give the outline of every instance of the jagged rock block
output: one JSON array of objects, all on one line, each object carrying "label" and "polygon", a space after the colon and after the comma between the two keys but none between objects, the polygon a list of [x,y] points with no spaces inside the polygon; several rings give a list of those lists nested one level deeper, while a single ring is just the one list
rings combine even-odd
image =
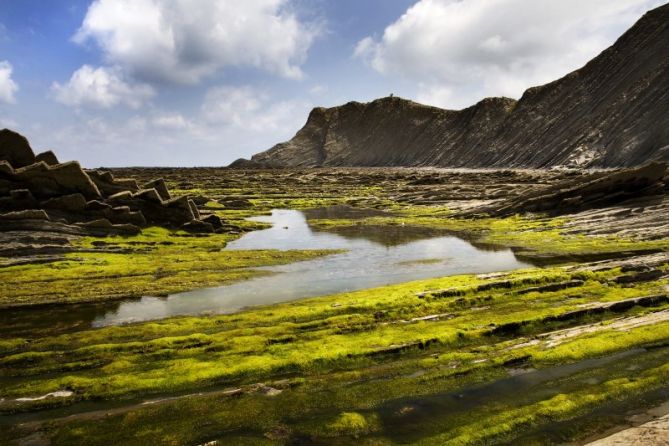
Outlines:
[{"label": "jagged rock block", "polygon": [[35,162],[45,162],[46,164],[51,166],[59,164],[59,162],[55,154],[50,150],[37,154],[35,157]]},{"label": "jagged rock block", "polygon": [[166,185],[164,179],[160,178],[151,181],[143,185],[141,189],[155,189],[163,201],[164,200],[169,200],[172,198]]},{"label": "jagged rock block", "polygon": [[70,212],[82,212],[86,210],[87,204],[85,197],[79,193],[52,198],[41,203],[41,207],[48,209],[57,209]]},{"label": "jagged rock block", "polygon": [[45,163],[41,162],[15,170],[15,179],[22,184],[34,194],[37,198],[49,198],[66,194],[76,193],[80,193],[87,199],[92,199],[99,198],[101,195],[98,189],[81,167],[78,162],[74,161],[60,164],[53,166],[49,166]]},{"label": "jagged rock block", "polygon": [[0,130],[0,159],[5,160],[12,166],[16,168],[24,167],[29,165],[35,163],[35,155],[26,138],[18,133],[8,129]]}]

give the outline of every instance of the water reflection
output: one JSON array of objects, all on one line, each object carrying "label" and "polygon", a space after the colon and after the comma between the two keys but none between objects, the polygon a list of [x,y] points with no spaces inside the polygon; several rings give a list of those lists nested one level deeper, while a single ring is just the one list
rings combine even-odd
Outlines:
[{"label": "water reflection", "polygon": [[175,294],[165,298],[147,297],[137,300],[124,302],[115,310],[95,319],[93,326],[101,326],[156,319],[178,315],[234,312],[248,306],[274,303],[312,296],[324,295],[420,279],[463,273],[479,273],[521,268],[529,265],[518,261],[510,250],[484,251],[461,239],[441,234],[430,229],[401,226],[386,228],[361,226],[349,233],[318,232],[309,227],[305,213],[293,210],[274,210],[271,216],[256,217],[255,220],[271,223],[271,228],[250,233],[229,244],[226,249],[237,250],[270,249],[286,250],[293,249],[345,249],[345,253],[287,265],[259,268],[269,275],[230,285]]}]

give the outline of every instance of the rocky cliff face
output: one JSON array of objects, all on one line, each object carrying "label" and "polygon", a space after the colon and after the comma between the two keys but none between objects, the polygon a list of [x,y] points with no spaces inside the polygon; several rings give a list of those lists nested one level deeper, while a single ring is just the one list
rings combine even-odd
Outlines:
[{"label": "rocky cliff face", "polygon": [[528,89],[519,101],[507,98],[488,98],[466,109],[457,111],[445,110],[391,97],[364,103],[353,102],[334,108],[317,108],[312,111],[305,126],[290,140],[252,157],[251,161],[240,160],[231,165],[242,167],[386,166],[499,167],[547,167],[552,166],[599,167],[634,166],[652,160],[669,160],[669,3],[647,13],[613,45],[583,67],[552,83]]}]

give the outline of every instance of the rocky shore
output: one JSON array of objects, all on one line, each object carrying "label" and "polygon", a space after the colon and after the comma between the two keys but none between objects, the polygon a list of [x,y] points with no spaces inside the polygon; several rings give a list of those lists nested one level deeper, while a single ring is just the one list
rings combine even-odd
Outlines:
[{"label": "rocky shore", "polygon": [[68,251],[71,239],[81,236],[135,235],[148,226],[157,226],[197,233],[211,233],[222,230],[223,226],[219,217],[213,214],[202,214],[193,200],[187,196],[172,197],[162,177],[141,183],[133,178],[117,178],[111,172],[102,170],[84,170],[77,161],[60,162],[52,151],[35,154],[26,138],[5,128],[0,133],[0,255],[16,257],[59,253]]}]

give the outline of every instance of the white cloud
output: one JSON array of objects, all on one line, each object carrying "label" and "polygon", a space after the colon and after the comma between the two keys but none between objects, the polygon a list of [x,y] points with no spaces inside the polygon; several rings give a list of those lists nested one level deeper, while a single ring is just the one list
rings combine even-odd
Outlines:
[{"label": "white cloud", "polygon": [[158,115],[153,117],[151,121],[152,124],[157,127],[170,130],[180,130],[192,128],[194,127],[194,123],[187,119],[181,114],[176,112],[171,112]]},{"label": "white cloud", "polygon": [[290,78],[299,78],[303,75],[300,67],[313,40],[319,31],[316,25],[301,22],[289,7],[289,0],[228,0],[206,1],[174,0],[95,0],[91,5],[74,40],[80,43],[92,40],[101,48],[108,63],[122,67],[133,76],[146,81],[164,81],[184,83],[194,83],[224,67],[252,66]]},{"label": "white cloud", "polygon": [[274,132],[293,127],[297,123],[301,122],[306,117],[311,104],[298,100],[271,102],[270,97],[267,93],[248,86],[240,87],[219,87],[209,90],[206,95],[202,107],[202,115],[207,122],[214,124],[220,124],[256,132]]},{"label": "white cloud", "polygon": [[99,108],[110,108],[122,104],[132,108],[137,108],[154,95],[154,90],[147,84],[134,84],[125,80],[119,68],[101,67],[95,68],[88,65],[84,65],[73,73],[69,81],[63,85],[57,82],[53,83],[51,88],[56,100],[64,104],[77,107],[84,106]]},{"label": "white cloud", "polygon": [[306,99],[279,100],[267,92],[249,86],[235,87],[211,88],[205,95],[200,108],[191,113],[176,109],[144,108],[141,113],[114,113],[90,111],[79,115],[79,119],[65,124],[53,122],[45,123],[45,129],[26,133],[35,147],[51,147],[61,159],[76,159],[87,167],[128,165],[143,166],[169,165],[176,166],[188,166],[199,165],[220,166],[269,148],[278,142],[288,140],[304,123],[312,104]]},{"label": "white cloud", "polygon": [[15,94],[18,89],[18,85],[13,81],[12,76],[13,68],[11,64],[7,61],[0,61],[0,103],[15,103]]},{"label": "white cloud", "polygon": [[388,26],[380,38],[366,37],[357,44],[353,55],[367,61],[375,70],[388,75],[398,75],[419,83],[419,100],[436,105],[455,107],[467,106],[488,95],[519,97],[526,88],[551,81],[581,66],[609,45],[645,11],[661,4],[662,0],[466,0],[420,0],[393,23]]}]

